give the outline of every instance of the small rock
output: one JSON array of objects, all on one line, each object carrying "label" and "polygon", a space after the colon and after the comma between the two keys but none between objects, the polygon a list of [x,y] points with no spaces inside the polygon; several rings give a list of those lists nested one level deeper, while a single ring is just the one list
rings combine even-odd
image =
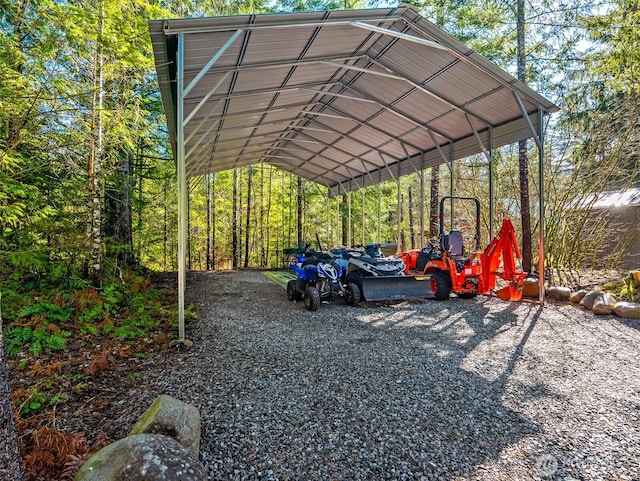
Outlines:
[{"label": "small rock", "polygon": [[590,291],[581,299],[580,304],[581,305],[590,310],[592,310],[595,301],[602,293],[598,291]]},{"label": "small rock", "polygon": [[151,434],[162,434],[173,438],[186,448],[197,460],[199,453],[201,432],[200,421],[200,414],[197,408],[167,395],[160,395],[144,413],[129,434],[133,435],[146,433]]},{"label": "small rock", "polygon": [[624,302],[617,302],[614,307],[614,313],[619,316],[628,319],[640,319],[640,304],[636,303]]},{"label": "small rock", "polygon": [[612,313],[617,300],[613,294],[607,293],[603,293],[595,299],[593,306],[593,312],[596,314],[603,314],[607,315]]},{"label": "small rock", "polygon": [[82,467],[75,477],[74,481],[206,481],[207,475],[204,467],[197,459],[193,458],[185,448],[173,439],[167,436],[155,434],[140,434],[127,437],[103,448],[92,456]]},{"label": "small rock", "polygon": [[561,301],[566,301],[570,299],[571,295],[571,291],[568,287],[556,286],[552,286],[547,289],[546,293],[550,298],[555,299]]},{"label": "small rock", "polygon": [[570,298],[568,299],[573,303],[580,303],[580,302],[585,296],[589,291],[585,289],[581,289],[571,294]]}]

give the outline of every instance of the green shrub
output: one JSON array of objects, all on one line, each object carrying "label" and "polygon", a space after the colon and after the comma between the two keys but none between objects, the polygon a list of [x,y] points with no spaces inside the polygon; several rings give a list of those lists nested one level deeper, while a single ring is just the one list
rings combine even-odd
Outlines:
[{"label": "green shrub", "polygon": [[72,334],[67,331],[61,331],[52,333],[42,329],[34,329],[30,326],[21,326],[13,328],[7,329],[5,335],[6,348],[8,355],[16,355],[25,349],[38,358],[44,351],[48,352],[62,350],[66,348],[66,338]]},{"label": "green shrub", "polygon": [[64,322],[68,322],[71,317],[71,310],[49,302],[42,301],[30,306],[27,306],[21,309],[18,314],[20,318],[41,317],[47,321],[53,322],[59,325]]}]

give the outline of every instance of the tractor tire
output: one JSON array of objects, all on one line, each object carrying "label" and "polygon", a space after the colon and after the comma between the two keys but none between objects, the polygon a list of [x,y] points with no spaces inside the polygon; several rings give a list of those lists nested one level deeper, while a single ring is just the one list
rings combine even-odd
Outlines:
[{"label": "tractor tire", "polygon": [[452,289],[451,280],[447,272],[439,270],[430,273],[435,281],[436,290],[435,295],[435,300],[445,300],[449,299],[450,295]]},{"label": "tractor tire", "polygon": [[297,290],[296,285],[297,280],[290,280],[287,284],[287,298],[291,301],[297,301],[301,300],[301,293]]},{"label": "tractor tire", "polygon": [[361,302],[362,298],[360,287],[356,283],[352,282],[348,284],[346,290],[345,299],[347,304],[350,306],[357,306]]},{"label": "tractor tire", "polygon": [[305,306],[309,311],[315,311],[319,308],[321,301],[319,292],[317,288],[312,286],[309,286],[305,289],[303,298]]}]

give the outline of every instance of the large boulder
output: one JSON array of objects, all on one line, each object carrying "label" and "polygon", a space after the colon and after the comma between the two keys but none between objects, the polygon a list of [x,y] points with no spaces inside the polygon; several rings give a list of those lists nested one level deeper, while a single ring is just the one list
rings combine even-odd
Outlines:
[{"label": "large boulder", "polygon": [[200,415],[197,408],[167,395],[160,395],[145,412],[130,432],[129,435],[144,434],[162,434],[173,438],[188,450],[192,456],[198,459],[201,433],[200,424]]},{"label": "large boulder", "polygon": [[629,319],[640,320],[640,304],[636,303],[626,302],[617,302],[614,307],[614,313],[619,316],[623,318]]},{"label": "large boulder", "polygon": [[522,296],[526,298],[530,298],[539,299],[539,280],[535,278],[526,278],[523,282]]},{"label": "large boulder", "polygon": [[589,291],[585,289],[581,289],[577,291],[573,293],[572,293],[569,299],[572,303],[580,303],[581,301]]},{"label": "large boulder", "polygon": [[590,291],[580,300],[580,305],[590,310],[594,309],[593,308],[594,303],[597,298],[602,295],[602,293],[598,291]]},{"label": "large boulder", "polygon": [[93,455],[82,467],[73,480],[76,481],[206,481],[207,477],[205,469],[201,463],[190,454],[188,450],[175,440],[167,436],[156,434],[140,434],[130,436],[105,447]]},{"label": "large boulder", "polygon": [[613,294],[607,293],[603,293],[596,298],[593,305],[593,313],[603,315],[611,314],[613,312],[615,304],[617,303],[617,300]]},{"label": "large boulder", "polygon": [[560,301],[566,301],[570,299],[571,295],[571,291],[568,287],[554,286],[550,286],[546,291],[546,295],[551,298]]}]

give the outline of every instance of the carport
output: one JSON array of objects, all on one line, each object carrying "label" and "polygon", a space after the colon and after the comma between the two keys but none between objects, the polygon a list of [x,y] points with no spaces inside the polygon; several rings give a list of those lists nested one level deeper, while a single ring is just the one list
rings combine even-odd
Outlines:
[{"label": "carport", "polygon": [[[179,338],[184,340],[184,309],[186,265],[188,177],[264,162],[327,187],[330,195],[344,193],[476,154],[485,154],[491,170],[491,150],[526,138],[533,138],[539,151],[539,272],[544,272],[543,197],[544,124],[546,115],[557,110],[555,105],[422,17],[413,7],[404,5],[399,8],[228,16],[224,17],[157,20],[149,22],[158,77],[178,176],[178,276]],[[493,178],[489,176],[490,210],[493,214]],[[540,281],[540,301],[543,296],[543,277]]]}]

